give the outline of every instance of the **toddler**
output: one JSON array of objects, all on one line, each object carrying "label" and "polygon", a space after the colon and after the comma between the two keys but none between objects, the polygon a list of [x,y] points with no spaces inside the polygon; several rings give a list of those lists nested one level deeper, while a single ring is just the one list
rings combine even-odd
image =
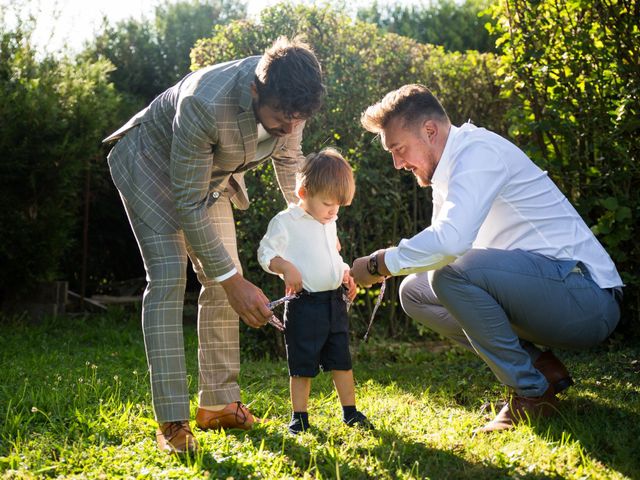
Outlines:
[{"label": "toddler", "polygon": [[288,429],[293,435],[310,428],[307,409],[312,378],[318,374],[320,369],[332,372],[333,381],[343,408],[343,421],[350,426],[358,425],[368,428],[373,428],[365,415],[356,409],[354,383],[351,358],[349,350],[349,328],[347,314],[347,301],[352,301],[356,294],[356,286],[349,272],[350,268],[341,258],[336,225],[337,214],[340,206],[350,204],[355,192],[355,184],[351,168],[337,150],[329,148],[307,157],[297,175],[296,188],[300,203],[291,205],[271,220],[258,250],[258,260],[266,271],[279,275],[284,281],[286,295],[298,292],[300,296],[286,303],[284,316],[286,348],[290,379],[290,392],[293,411]]}]

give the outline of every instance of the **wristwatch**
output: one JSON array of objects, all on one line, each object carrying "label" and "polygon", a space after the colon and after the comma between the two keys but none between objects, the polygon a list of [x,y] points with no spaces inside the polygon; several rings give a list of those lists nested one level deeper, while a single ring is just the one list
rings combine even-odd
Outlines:
[{"label": "wristwatch", "polygon": [[374,252],[374,253],[370,255],[367,264],[367,270],[370,275],[375,276],[379,276],[381,275],[378,269],[378,260],[377,256],[378,252]]}]

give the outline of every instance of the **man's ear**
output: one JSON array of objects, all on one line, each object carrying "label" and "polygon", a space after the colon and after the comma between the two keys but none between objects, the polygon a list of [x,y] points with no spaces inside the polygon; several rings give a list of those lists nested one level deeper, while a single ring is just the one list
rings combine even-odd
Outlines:
[{"label": "man's ear", "polygon": [[424,133],[431,142],[433,142],[437,136],[439,131],[438,124],[433,119],[428,119],[423,122],[422,128]]},{"label": "man's ear", "polygon": [[302,200],[304,200],[306,198],[307,194],[307,190],[304,186],[300,186],[297,191],[297,196]]}]

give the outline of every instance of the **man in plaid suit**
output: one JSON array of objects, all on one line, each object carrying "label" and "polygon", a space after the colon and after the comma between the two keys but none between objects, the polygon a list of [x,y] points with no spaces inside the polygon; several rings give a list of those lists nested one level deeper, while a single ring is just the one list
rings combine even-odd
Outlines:
[{"label": "man in plaid suit", "polygon": [[195,421],[201,429],[236,428],[248,429],[257,420],[241,402],[237,377],[239,370],[238,315],[250,326],[256,328],[263,326],[271,316],[267,298],[261,290],[243,277],[237,251],[235,227],[231,204],[245,210],[250,203],[243,178],[244,172],[271,158],[280,188],[287,201],[295,201],[295,172],[302,157],[301,142],[305,121],[321,107],[324,92],[320,64],[307,44],[281,37],[262,55],[219,64],[193,72],[162,94],[104,141],[117,142],[108,156],[108,163],[142,254],[148,281],[143,300],[142,323],[156,419],[159,425],[157,436],[159,448],[173,454],[196,450],[198,446],[189,426],[190,414],[182,326],[182,314],[188,257],[202,286],[198,302],[199,374],[199,406]]}]

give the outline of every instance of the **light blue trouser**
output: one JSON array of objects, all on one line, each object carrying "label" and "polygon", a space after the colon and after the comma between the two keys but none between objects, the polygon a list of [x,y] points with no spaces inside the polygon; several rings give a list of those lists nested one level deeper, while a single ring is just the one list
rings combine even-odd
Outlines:
[{"label": "light blue trouser", "polygon": [[401,283],[400,296],[402,307],[410,317],[475,352],[482,358],[502,383],[515,389],[517,394],[530,397],[542,395],[548,387],[546,379],[532,364],[541,352],[533,344],[563,348],[588,348],[605,340],[615,328],[620,318],[619,306],[610,290],[603,290],[591,279],[585,267],[575,261],[562,261],[520,250],[471,250],[451,264],[436,271],[410,275]]}]

